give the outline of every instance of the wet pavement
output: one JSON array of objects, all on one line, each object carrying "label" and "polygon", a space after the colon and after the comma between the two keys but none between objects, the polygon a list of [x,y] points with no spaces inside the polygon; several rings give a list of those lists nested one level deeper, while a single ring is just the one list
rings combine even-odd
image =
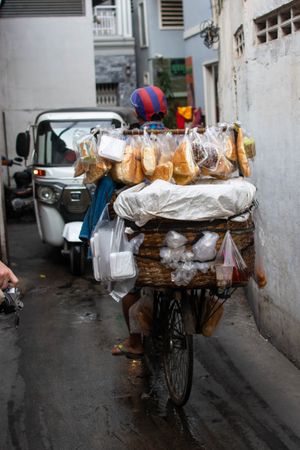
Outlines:
[{"label": "wet pavement", "polygon": [[157,379],[150,378],[142,361],[130,361],[123,357],[112,357],[110,351],[112,346],[127,335],[119,305],[104,294],[100,285],[94,281],[89,271],[82,278],[70,276],[67,262],[63,260],[58,251],[40,243],[34,223],[20,223],[9,225],[10,249],[12,268],[23,279],[25,308],[22,314],[20,327],[16,330],[13,326],[13,318],[0,316],[0,418],[0,450],[124,450],[206,449],[211,450],[228,449],[232,450],[257,449],[291,450],[300,448],[300,371],[257,332],[251,313],[241,291],[226,304],[225,315],[220,326],[213,337],[194,336],[194,379],[190,400],[184,408],[176,408],[169,401],[162,372]]}]

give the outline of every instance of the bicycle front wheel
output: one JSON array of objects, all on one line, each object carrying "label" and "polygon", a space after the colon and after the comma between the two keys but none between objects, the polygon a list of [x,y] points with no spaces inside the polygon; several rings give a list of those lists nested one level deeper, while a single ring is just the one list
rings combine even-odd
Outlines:
[{"label": "bicycle front wheel", "polygon": [[193,373],[193,335],[186,335],[184,325],[182,309],[180,301],[174,299],[169,302],[164,334],[163,357],[163,362],[166,381],[171,401],[178,406],[183,406],[188,400],[191,392]]}]

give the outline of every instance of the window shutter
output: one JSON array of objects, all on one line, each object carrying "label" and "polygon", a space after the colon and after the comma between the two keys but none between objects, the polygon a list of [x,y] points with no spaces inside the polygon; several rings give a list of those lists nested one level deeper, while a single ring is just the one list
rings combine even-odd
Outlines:
[{"label": "window shutter", "polygon": [[56,0],[6,0],[0,10],[0,18],[21,17],[33,17],[56,16],[79,16],[85,14],[85,0],[70,0],[66,1]]},{"label": "window shutter", "polygon": [[183,0],[160,0],[160,4],[161,26],[163,28],[183,28],[184,24],[183,13]]}]

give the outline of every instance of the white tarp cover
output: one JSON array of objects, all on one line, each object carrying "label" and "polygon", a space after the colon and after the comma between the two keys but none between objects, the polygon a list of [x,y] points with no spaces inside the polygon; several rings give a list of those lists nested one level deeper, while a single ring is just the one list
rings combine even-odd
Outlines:
[{"label": "white tarp cover", "polygon": [[242,178],[235,178],[228,180],[206,180],[199,184],[183,186],[174,184],[161,180],[157,180],[148,186],[143,183],[127,189],[121,192],[114,203],[114,207],[116,214],[122,218],[134,221],[138,226],[142,226],[150,220],[159,217],[177,220],[195,221],[219,219],[224,219],[244,212],[253,202],[256,190],[255,186]]}]

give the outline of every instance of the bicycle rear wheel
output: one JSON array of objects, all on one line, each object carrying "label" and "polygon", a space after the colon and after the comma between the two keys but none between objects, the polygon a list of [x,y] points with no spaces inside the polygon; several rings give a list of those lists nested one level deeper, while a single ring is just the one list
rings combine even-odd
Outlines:
[{"label": "bicycle rear wheel", "polygon": [[163,358],[163,362],[166,381],[171,401],[178,406],[183,406],[189,398],[192,386],[193,370],[193,336],[185,334],[182,308],[179,300],[174,299],[169,302],[165,327],[164,335]]}]

